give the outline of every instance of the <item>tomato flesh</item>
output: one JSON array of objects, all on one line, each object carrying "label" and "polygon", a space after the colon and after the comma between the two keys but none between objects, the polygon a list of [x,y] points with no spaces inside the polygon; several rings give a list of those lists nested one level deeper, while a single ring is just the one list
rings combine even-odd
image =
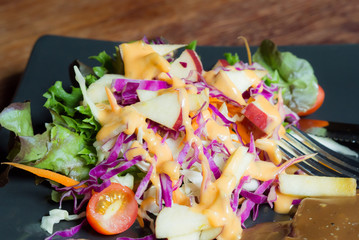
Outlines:
[{"label": "tomato flesh", "polygon": [[120,233],[125,231],[132,226],[136,219],[138,210],[138,205],[133,192],[131,189],[118,183],[113,183],[108,187],[98,193],[93,194],[87,206],[86,212],[86,216],[89,223],[93,229],[102,234],[107,235],[112,235]]}]

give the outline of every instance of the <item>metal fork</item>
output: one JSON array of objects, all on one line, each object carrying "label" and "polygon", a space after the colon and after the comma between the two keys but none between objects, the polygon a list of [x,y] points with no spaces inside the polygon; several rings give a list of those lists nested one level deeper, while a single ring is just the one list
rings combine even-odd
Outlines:
[{"label": "metal fork", "polygon": [[317,153],[314,157],[298,163],[297,166],[305,172],[311,175],[341,177],[348,177],[355,178],[359,184],[359,159],[351,158],[332,150],[320,143],[304,132],[293,126],[290,126],[291,132],[286,134],[286,138],[282,138],[280,141],[279,146],[281,150],[288,158],[292,158],[307,154]]}]

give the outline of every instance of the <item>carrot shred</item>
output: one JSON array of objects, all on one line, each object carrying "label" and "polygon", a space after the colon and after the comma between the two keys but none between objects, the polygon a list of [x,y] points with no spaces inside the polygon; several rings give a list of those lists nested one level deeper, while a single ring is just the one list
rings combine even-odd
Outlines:
[{"label": "carrot shred", "polygon": [[107,87],[105,87],[106,92],[111,108],[113,112],[114,110],[114,112],[119,110],[120,109],[119,105],[118,105],[116,100],[113,94],[109,88]]},{"label": "carrot shred", "polygon": [[[48,170],[38,168],[29,166],[23,164],[10,162],[3,162],[2,164],[10,165],[14,167],[19,168],[32,173],[40,177],[42,177],[56,182],[68,187],[74,186],[79,184],[80,182],[77,181],[64,175]],[[84,187],[85,186],[80,186],[76,188]]]}]

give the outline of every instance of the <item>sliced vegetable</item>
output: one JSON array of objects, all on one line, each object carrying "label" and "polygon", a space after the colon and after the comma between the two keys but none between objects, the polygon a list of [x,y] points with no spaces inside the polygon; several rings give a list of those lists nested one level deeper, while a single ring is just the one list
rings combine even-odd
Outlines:
[{"label": "sliced vegetable", "polygon": [[52,171],[47,170],[29,166],[17,163],[8,162],[4,162],[1,164],[5,164],[13,166],[24,170],[32,173],[40,177],[41,177],[54,181],[63,185],[67,187],[78,185],[80,182],[77,181],[61,174],[56,173]]},{"label": "sliced vegetable", "polygon": [[352,178],[330,177],[319,176],[299,175],[279,174],[279,186],[280,192],[288,195],[292,195],[302,197],[306,197],[310,196],[314,197],[335,196],[355,196],[356,192],[356,180]]},{"label": "sliced vegetable", "polygon": [[306,116],[312,114],[320,108],[324,101],[325,95],[325,93],[323,89],[319,84],[318,87],[318,93],[316,101],[312,107],[306,111],[304,112],[298,112],[297,114],[300,116]]},{"label": "sliced vegetable", "polygon": [[111,185],[100,192],[93,195],[90,200],[87,206],[86,215],[88,221],[91,226],[98,232],[105,235],[112,235],[120,233],[125,231],[132,226],[135,221],[137,216],[138,206],[133,191],[129,188],[122,185],[118,183],[112,183]]}]

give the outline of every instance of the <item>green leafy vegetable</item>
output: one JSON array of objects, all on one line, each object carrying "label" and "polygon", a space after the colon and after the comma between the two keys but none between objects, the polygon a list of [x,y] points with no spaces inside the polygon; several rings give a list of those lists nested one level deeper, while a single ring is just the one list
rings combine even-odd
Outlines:
[{"label": "green leafy vegetable", "polygon": [[239,58],[238,54],[236,52],[234,55],[231,53],[224,53],[224,57],[225,57],[227,62],[231,65],[233,65],[238,62],[240,61]]},{"label": "green leafy vegetable", "polygon": [[21,136],[32,136],[34,135],[31,118],[30,106],[30,102],[27,102],[23,103],[13,103],[11,104],[3,110],[0,114],[0,125],[5,128],[8,129],[16,134],[16,135]]},{"label": "green leafy vegetable", "polygon": [[283,99],[285,104],[295,112],[304,112],[312,107],[316,101],[318,92],[318,87],[317,78],[315,77],[313,69],[308,61],[297,57],[289,52],[282,52],[278,51],[277,47],[271,40],[264,40],[254,55],[252,59],[267,69],[272,76],[276,74],[276,70],[279,77],[278,86],[282,88]]},{"label": "green leafy vegetable", "polygon": [[84,149],[86,144],[83,138],[79,135],[64,127],[58,125],[54,125],[49,131],[49,144],[48,148],[44,157],[35,162],[35,167],[52,170],[61,173],[70,177],[76,180],[84,179],[88,178],[88,173],[90,168],[78,154],[78,152]]},{"label": "green leafy vegetable", "polygon": [[197,40],[195,40],[191,42],[184,48],[188,49],[195,50],[197,45]]},{"label": "green leafy vegetable", "polygon": [[[88,58],[93,59],[94,59],[98,61],[98,62],[102,65],[93,67],[93,70],[96,76],[99,78],[108,73],[115,73],[122,74],[123,72],[123,62],[118,48],[116,48],[116,54],[114,54],[114,58],[112,57],[104,51],[100,52],[97,56],[92,56]],[[89,80],[89,81],[93,81],[93,77],[89,77],[85,77],[90,79],[87,79],[86,78],[86,83]]]}]

